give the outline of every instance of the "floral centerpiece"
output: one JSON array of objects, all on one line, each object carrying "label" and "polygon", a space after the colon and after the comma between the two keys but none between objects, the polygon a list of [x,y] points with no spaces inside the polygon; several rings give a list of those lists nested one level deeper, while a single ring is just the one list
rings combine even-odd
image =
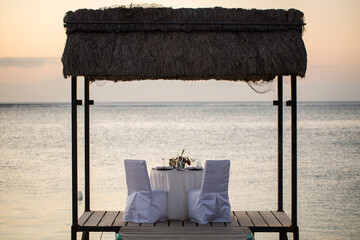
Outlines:
[{"label": "floral centerpiece", "polygon": [[184,157],[183,155],[185,150],[184,148],[182,152],[179,156],[172,158],[169,159],[169,166],[172,166],[173,168],[180,169],[184,169],[186,165],[186,164],[190,166],[192,161],[190,157]]}]

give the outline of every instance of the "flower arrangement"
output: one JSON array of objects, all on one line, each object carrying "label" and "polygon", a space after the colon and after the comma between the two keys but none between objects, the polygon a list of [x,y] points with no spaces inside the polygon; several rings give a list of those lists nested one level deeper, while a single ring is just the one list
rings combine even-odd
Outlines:
[{"label": "flower arrangement", "polygon": [[172,158],[169,159],[169,166],[173,166],[171,167],[179,169],[184,169],[186,164],[190,166],[192,161],[190,157],[184,157],[183,155],[185,150],[184,148],[182,152],[179,156]]}]

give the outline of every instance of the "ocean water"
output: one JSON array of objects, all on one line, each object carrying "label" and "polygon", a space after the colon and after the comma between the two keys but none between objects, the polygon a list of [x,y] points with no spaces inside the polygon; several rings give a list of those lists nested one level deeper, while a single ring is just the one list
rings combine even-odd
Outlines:
[{"label": "ocean water", "polygon": [[[124,210],[126,191],[123,162],[124,158],[147,159],[148,168],[163,164],[161,159],[175,156],[185,149],[185,155],[198,159],[203,163],[208,159],[231,159],[229,193],[232,210],[277,210],[277,108],[268,103],[217,102],[203,103],[121,103],[99,104],[91,107],[91,210]],[[71,222],[71,112],[69,104],[1,104],[0,109],[0,239],[69,239]],[[298,222],[301,239],[360,239],[360,212],[360,103],[298,103]],[[290,172],[291,152],[290,109],[285,107],[284,118],[284,210],[291,217]],[[79,146],[79,190],[84,191],[83,157],[83,108],[79,106]],[[91,239],[114,239],[114,234],[106,233],[91,234]],[[274,233],[256,234],[256,239],[278,239],[278,234]],[[84,209],[84,202],[79,200],[79,211]]]}]

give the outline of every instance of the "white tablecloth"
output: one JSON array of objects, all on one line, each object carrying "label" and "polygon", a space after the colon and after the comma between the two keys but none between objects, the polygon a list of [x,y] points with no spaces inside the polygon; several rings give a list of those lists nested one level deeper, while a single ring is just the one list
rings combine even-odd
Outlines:
[{"label": "white tablecloth", "polygon": [[183,220],[188,219],[188,214],[187,193],[189,190],[196,189],[200,189],[203,176],[203,170],[199,171],[192,171],[188,170],[182,171],[171,170],[163,171],[159,171],[155,169],[151,169],[150,178],[151,186],[153,190],[157,189],[164,190],[168,190],[168,206],[167,215],[168,219],[173,220]]}]

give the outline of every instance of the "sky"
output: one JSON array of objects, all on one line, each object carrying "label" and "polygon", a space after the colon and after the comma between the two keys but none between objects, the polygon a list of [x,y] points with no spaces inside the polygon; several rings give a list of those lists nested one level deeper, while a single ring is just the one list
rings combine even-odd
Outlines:
[{"label": "sky", "polygon": [[[228,8],[288,9],[293,8],[298,9],[305,13],[306,30],[303,37],[307,51],[308,61],[306,76],[298,80],[298,101],[360,101],[360,13],[360,0],[354,0],[234,0],[219,1],[207,0],[185,0],[181,1],[167,0],[134,0],[130,1],[100,0],[63,0],[59,1],[39,0],[0,0],[0,103],[70,102],[70,80],[63,77],[62,72],[61,56],[66,42],[66,36],[63,24],[63,18],[68,10],[74,11],[80,8],[96,9],[107,6],[118,5],[126,5],[142,3],[156,3],[168,7],[178,8],[185,7],[193,8],[218,6]],[[264,94],[255,93],[246,83],[242,83],[211,81],[191,82],[175,81],[158,81],[115,82],[108,82],[104,85],[93,83],[91,87],[91,98],[99,102],[120,101],[271,101],[276,99],[276,82],[267,86],[270,91]],[[289,79],[285,78],[284,94],[285,98],[289,98]],[[78,96],[82,98],[82,80],[79,80]]]}]

